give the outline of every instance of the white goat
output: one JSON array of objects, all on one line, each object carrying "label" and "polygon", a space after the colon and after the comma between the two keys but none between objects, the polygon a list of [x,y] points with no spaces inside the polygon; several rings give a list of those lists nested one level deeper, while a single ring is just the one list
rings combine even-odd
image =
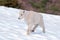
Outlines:
[{"label": "white goat", "polygon": [[[37,26],[39,25],[39,26],[41,26],[43,30],[44,33],[45,33],[45,27],[44,27],[43,16],[40,13],[34,12],[33,11],[25,11],[25,10],[23,10],[19,13],[19,16],[18,19],[24,18],[27,23],[28,26],[28,29],[27,29],[27,34],[29,34],[30,32],[34,32],[35,29],[36,29]],[[34,28],[32,29],[32,27]],[[34,27],[33,27],[34,26]]]}]

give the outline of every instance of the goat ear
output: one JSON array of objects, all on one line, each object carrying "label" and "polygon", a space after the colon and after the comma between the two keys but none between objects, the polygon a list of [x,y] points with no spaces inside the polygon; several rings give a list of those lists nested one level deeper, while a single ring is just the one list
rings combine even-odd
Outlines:
[{"label": "goat ear", "polygon": [[22,12],[25,13],[25,10]]}]

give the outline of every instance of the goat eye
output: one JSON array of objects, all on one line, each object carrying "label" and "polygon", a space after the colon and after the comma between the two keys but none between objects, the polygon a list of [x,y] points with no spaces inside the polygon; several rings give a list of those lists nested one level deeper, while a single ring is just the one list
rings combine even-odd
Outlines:
[{"label": "goat eye", "polygon": [[23,15],[22,13],[21,16]]}]

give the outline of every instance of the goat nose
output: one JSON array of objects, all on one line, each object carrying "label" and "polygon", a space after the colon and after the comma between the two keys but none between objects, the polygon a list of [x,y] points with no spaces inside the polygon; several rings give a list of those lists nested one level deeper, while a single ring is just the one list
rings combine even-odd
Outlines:
[{"label": "goat nose", "polygon": [[21,17],[17,18],[20,19],[20,18]]}]

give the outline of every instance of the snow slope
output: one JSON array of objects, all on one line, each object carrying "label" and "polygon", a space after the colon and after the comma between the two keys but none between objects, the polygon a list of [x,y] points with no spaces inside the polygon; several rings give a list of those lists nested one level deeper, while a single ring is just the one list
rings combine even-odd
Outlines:
[{"label": "snow slope", "polygon": [[27,26],[24,20],[18,20],[18,14],[20,10],[18,9],[10,8],[2,6],[0,6],[0,40],[60,40],[60,16],[55,15],[45,14],[44,13],[42,14],[43,16],[45,26],[46,30],[46,33],[43,33],[42,30],[39,30],[42,28],[38,27],[34,33],[31,33],[28,37],[26,34]]}]

